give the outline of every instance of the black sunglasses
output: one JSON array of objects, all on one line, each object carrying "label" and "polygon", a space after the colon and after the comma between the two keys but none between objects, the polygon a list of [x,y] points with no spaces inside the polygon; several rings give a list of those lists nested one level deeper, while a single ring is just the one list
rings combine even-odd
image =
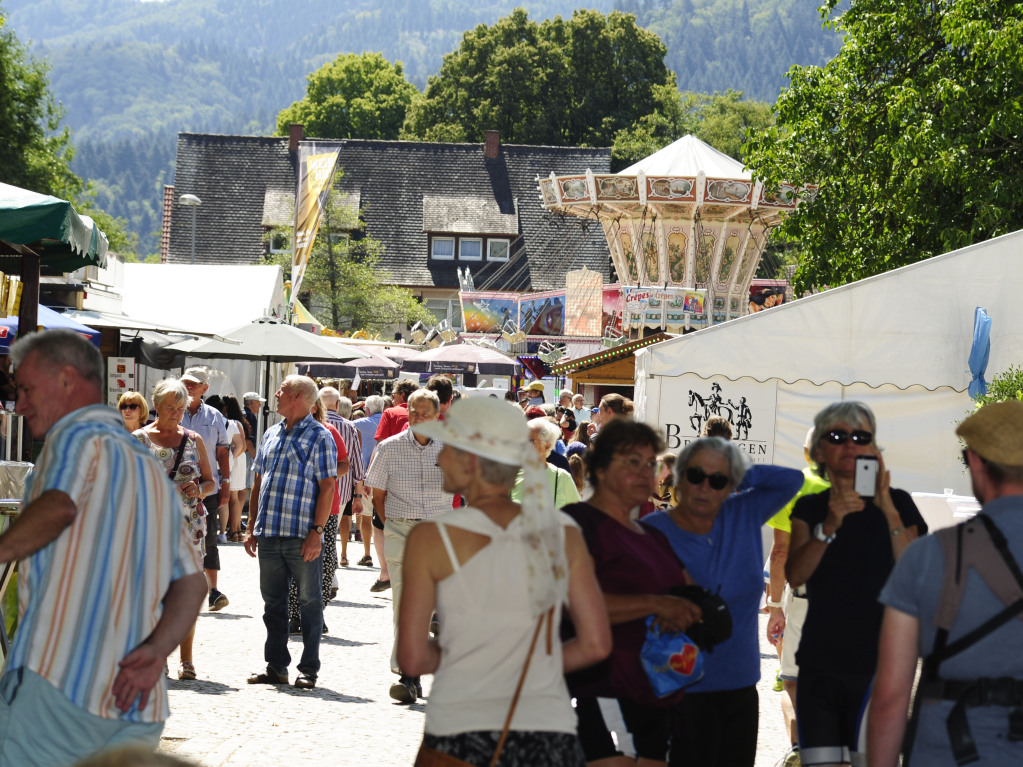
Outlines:
[{"label": "black sunglasses", "polygon": [[690,467],[686,469],[685,475],[687,480],[690,484],[698,486],[707,480],[711,488],[715,490],[721,490],[728,484],[729,479],[726,475],[716,472],[712,474],[707,474],[701,467]]},{"label": "black sunglasses", "polygon": [[857,445],[870,445],[874,437],[870,432],[862,430],[857,430],[850,433],[844,430],[839,429],[835,429],[828,432],[824,435],[824,439],[829,443],[833,445],[840,445],[844,444],[851,438],[852,442]]},{"label": "black sunglasses", "polygon": [[120,409],[123,410],[129,409],[132,410],[139,409],[139,403],[129,402],[128,403],[124,403],[120,405]]}]

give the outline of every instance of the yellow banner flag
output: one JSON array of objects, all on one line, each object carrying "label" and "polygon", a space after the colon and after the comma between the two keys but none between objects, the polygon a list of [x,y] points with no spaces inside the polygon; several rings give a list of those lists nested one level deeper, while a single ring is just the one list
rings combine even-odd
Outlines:
[{"label": "yellow banner flag", "polygon": [[340,150],[335,150],[331,152],[303,155],[299,168],[298,191],[296,205],[293,244],[292,281],[291,304],[289,314],[294,306],[318,230],[324,206],[328,197]]}]

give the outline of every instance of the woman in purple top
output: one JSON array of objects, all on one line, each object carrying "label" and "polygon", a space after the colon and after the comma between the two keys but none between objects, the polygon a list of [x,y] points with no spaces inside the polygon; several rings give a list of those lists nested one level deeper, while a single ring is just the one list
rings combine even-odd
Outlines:
[{"label": "woman in purple top", "polygon": [[576,698],[579,734],[588,763],[599,762],[602,767],[666,765],[671,706],[681,698],[681,693],[657,699],[638,658],[646,635],[646,616],[654,615],[662,626],[670,630],[684,630],[701,618],[699,608],[688,600],[668,595],[669,589],[690,582],[684,569],[662,532],[642,526],[632,518],[632,510],[647,500],[655,488],[656,455],[664,448],[659,435],[644,423],[616,418],[605,425],[587,455],[587,471],[594,493],[589,502],[571,505],[562,509],[578,522],[595,563],[596,574],[605,598],[612,626],[613,648],[610,658],[597,666],[568,676],[569,689]]}]

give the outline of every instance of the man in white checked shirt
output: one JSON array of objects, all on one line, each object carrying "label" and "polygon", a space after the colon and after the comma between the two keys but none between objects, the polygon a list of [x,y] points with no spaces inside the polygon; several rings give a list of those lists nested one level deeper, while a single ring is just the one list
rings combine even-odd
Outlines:
[{"label": "man in white checked shirt", "polygon": [[[384,522],[385,556],[390,574],[396,648],[398,615],[402,590],[402,567],[405,544],[410,530],[419,522],[451,509],[452,495],[442,491],[443,476],[437,465],[437,458],[443,446],[438,442],[413,434],[411,428],[378,443],[365,483],[372,488],[374,508]],[[409,427],[437,419],[440,413],[440,402],[435,392],[422,389],[412,393],[408,401]],[[392,650],[391,668],[400,678],[390,689],[391,697],[403,703],[413,703],[421,694],[419,679],[402,674],[397,664],[396,650]]]}]

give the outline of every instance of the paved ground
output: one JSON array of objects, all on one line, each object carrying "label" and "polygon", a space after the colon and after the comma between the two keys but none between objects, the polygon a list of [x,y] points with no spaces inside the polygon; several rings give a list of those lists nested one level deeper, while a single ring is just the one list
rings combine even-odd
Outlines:
[{"label": "paved ground", "polygon": [[[377,568],[352,567],[339,569],[340,592],[324,613],[330,631],[321,644],[322,668],[316,690],[245,684],[248,673],[263,669],[262,651],[264,632],[256,561],[248,557],[239,543],[221,546],[222,571],[219,586],[232,603],[221,613],[203,612],[198,623],[194,659],[199,679],[191,682],[170,681],[171,716],[164,731],[161,749],[208,767],[278,764],[282,767],[370,765],[411,766],[423,732],[424,703],[401,707],[387,696],[393,678],[388,669],[392,634],[390,593],[373,594],[368,591],[378,574]],[[778,693],[770,690],[778,662],[762,641],[764,679],[760,685],[761,705],[760,745],[756,767],[772,767],[788,747],[782,726]],[[301,638],[293,637],[289,646],[295,660],[301,654]],[[361,555],[361,543],[349,548],[353,561]],[[171,657],[171,672],[176,678],[177,655]],[[425,692],[429,696],[430,678],[423,677]]]}]

